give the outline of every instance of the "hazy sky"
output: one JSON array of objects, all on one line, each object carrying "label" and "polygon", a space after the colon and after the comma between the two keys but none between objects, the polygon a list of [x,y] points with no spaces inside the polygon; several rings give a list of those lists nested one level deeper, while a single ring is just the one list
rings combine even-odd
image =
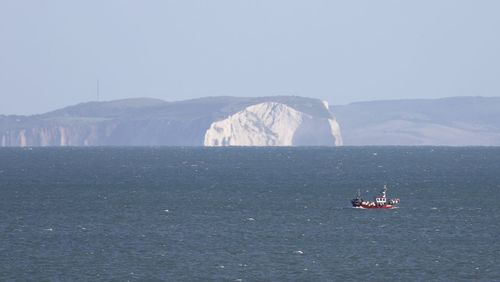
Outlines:
[{"label": "hazy sky", "polygon": [[96,100],[96,79],[100,79],[101,99],[108,100],[131,97],[155,97],[167,100],[178,100],[205,96],[226,95],[242,96],[295,95],[321,98],[333,104],[342,104],[361,100],[440,97],[465,95],[500,96],[500,1],[442,1],[438,0],[422,1],[340,1],[324,0],[206,1],[143,1],[98,1],[0,0],[0,114],[24,114],[39,113],[75,103]]}]

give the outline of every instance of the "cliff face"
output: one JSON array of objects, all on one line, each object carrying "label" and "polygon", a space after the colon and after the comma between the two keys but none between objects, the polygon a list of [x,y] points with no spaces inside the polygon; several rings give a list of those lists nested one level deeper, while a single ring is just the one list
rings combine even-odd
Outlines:
[{"label": "cliff face", "polygon": [[37,127],[18,129],[10,129],[0,134],[0,144],[2,147],[11,146],[18,146],[22,147],[29,146],[84,146],[93,144],[97,142],[98,135],[96,126],[90,125],[88,126],[71,127],[65,126],[41,127]]},{"label": "cliff face", "polygon": [[158,145],[181,146],[247,146],[331,145],[342,145],[339,126],[324,104],[320,100],[297,97],[267,97],[255,98],[212,97],[171,103],[153,99],[132,99],[98,103],[92,102],[69,107],[45,114],[27,117],[17,116],[0,116],[0,146],[106,146],[110,145],[127,146],[153,146]]},{"label": "cliff face", "polygon": [[[341,145],[340,133],[336,121],[332,119],[316,117],[296,110],[282,103],[269,102],[259,104],[250,106],[241,111],[222,120],[214,122],[206,132],[204,142],[204,146],[279,146],[322,145],[330,146]],[[334,127],[330,126],[332,123]]]},{"label": "cliff face", "polygon": [[29,116],[0,116],[0,147],[17,146],[297,146],[318,145],[325,146],[352,145],[436,145],[469,146],[475,145],[500,146],[500,98],[460,97],[429,100],[408,100],[363,102],[329,108],[327,103],[312,98],[279,96],[250,98],[232,97],[210,97],[185,101],[170,102],[154,99],[132,99],[104,102],[94,102],[76,105],[39,115]]}]

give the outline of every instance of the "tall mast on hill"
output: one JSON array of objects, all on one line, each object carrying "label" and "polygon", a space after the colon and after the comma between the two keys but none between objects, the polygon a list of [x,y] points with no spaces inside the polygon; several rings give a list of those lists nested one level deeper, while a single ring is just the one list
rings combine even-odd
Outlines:
[{"label": "tall mast on hill", "polygon": [[99,103],[100,99],[100,92],[99,92],[100,90],[99,79],[97,79],[96,88],[97,100]]}]

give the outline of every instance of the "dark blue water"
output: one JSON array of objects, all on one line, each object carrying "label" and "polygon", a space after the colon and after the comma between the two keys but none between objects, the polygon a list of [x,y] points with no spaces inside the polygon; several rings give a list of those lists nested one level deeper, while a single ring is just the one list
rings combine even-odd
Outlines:
[{"label": "dark blue water", "polygon": [[[355,148],[339,148],[68,148],[0,149],[0,280],[105,281],[149,280],[182,281],[340,281],[346,280],[500,281],[500,148],[381,147]],[[393,210],[358,210],[349,207],[349,201],[360,187],[367,196],[376,194],[383,184],[388,184],[390,196],[402,198],[401,208]]]}]

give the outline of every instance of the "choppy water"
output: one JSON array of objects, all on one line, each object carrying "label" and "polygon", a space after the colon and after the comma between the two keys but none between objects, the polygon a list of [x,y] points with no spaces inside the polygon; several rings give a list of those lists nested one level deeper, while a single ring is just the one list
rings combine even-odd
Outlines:
[{"label": "choppy water", "polygon": [[[65,281],[127,280],[210,281],[340,281],[346,280],[500,281],[500,148],[379,147],[359,148],[72,148],[0,149],[0,280]],[[401,198],[400,208],[393,210],[357,210],[348,206],[358,187],[365,191],[365,196],[373,195],[386,183],[390,186],[389,195]]]}]

